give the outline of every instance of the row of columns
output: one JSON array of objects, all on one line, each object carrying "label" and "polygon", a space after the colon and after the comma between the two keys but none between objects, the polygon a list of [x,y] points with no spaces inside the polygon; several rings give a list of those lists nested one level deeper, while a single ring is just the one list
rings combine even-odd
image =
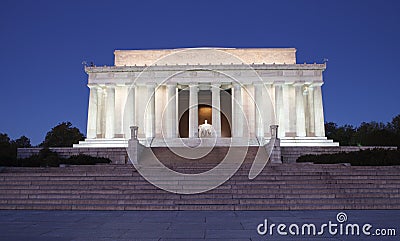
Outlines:
[{"label": "row of columns", "polygon": [[[87,134],[87,139],[104,138],[108,139],[117,138],[123,138],[129,131],[129,126],[134,125],[134,115],[128,115],[124,116],[124,112],[135,113],[135,90],[125,86],[106,85],[102,86],[98,85],[87,85],[90,89],[90,93],[88,111]],[[120,96],[121,98],[116,98],[116,95]]]},{"label": "row of columns", "polygon": [[[283,138],[291,130],[291,126],[295,125],[295,136],[300,137],[310,136],[325,137],[321,84],[307,85],[300,83],[289,84],[281,83],[268,84],[254,83],[255,117],[254,121],[255,135],[259,137],[265,136],[266,125],[273,124],[268,122],[273,120],[263,104],[266,100],[262,89],[269,89],[268,96],[274,97],[275,119],[280,126],[278,136]],[[128,135],[130,126],[140,124],[135,121],[135,102],[137,97],[135,87],[126,91],[127,87],[108,85],[101,86],[97,85],[89,85],[90,91],[90,97],[88,115],[87,138],[91,139],[98,138],[122,138]],[[165,130],[164,137],[169,138],[178,138],[177,119],[177,84],[166,84],[166,90],[167,101],[164,119]],[[244,124],[242,92],[243,87],[235,82],[232,86],[232,137],[244,137]],[[140,114],[144,114],[144,137],[149,138],[155,137],[156,108],[155,103],[156,83],[147,83],[146,88],[146,103],[145,112]],[[197,83],[190,83],[189,88],[189,138],[198,137],[198,93],[199,89]],[[217,137],[221,137],[221,112],[220,85],[214,83],[211,87],[212,101],[212,123]],[[288,118],[291,114],[290,97],[290,88],[294,88],[295,118]],[[116,95],[123,95],[127,98],[116,98]],[[124,108],[121,100],[126,100]],[[124,112],[131,113],[123,116]],[[120,89],[125,87],[125,92]]]},{"label": "row of columns", "polygon": [[[325,137],[324,119],[321,87],[323,83],[317,83],[309,85],[302,83],[287,84],[281,83],[283,84],[274,84],[275,94],[275,106],[277,122],[279,125],[279,137],[285,137],[289,131],[294,131],[296,137],[304,137],[308,136]],[[294,88],[294,106],[295,111],[294,114],[295,118],[289,118],[291,111],[291,105],[289,99],[291,98],[290,93],[290,88]],[[295,126],[295,129],[291,128],[293,122]]]}]

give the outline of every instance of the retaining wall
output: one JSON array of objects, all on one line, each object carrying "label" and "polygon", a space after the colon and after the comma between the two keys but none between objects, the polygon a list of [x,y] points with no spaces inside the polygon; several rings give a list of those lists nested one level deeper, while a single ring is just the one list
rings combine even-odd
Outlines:
[{"label": "retaining wall", "polygon": [[[124,148],[83,148],[61,147],[54,148],[48,148],[52,151],[57,152],[60,157],[67,158],[74,155],[84,154],[96,157],[102,157],[109,158],[113,164],[125,164],[129,161],[126,149]],[[26,158],[39,153],[42,148],[18,148],[17,153],[17,158]]]},{"label": "retaining wall", "polygon": [[[395,147],[369,146],[365,147],[351,146],[341,146],[339,147],[281,147],[282,163],[292,163],[296,161],[296,159],[302,155],[311,154],[330,154],[342,152],[350,152],[362,150],[382,148],[380,149],[398,149]],[[125,148],[82,148],[62,147],[58,147],[49,149],[59,154],[60,157],[67,158],[74,155],[84,154],[97,157],[102,157],[109,158],[113,164],[125,164],[129,162],[129,159]],[[18,148],[17,155],[18,158],[26,158],[38,153],[42,148]]]}]

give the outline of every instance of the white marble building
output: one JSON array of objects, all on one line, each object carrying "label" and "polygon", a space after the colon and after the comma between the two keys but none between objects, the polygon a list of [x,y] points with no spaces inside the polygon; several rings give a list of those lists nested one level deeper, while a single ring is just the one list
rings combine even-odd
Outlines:
[{"label": "white marble building", "polygon": [[[73,147],[126,147],[130,134],[130,126],[139,126],[138,136],[141,143],[148,146],[180,145],[201,140],[203,144],[227,145],[234,143],[241,145],[263,145],[270,137],[270,125],[279,125],[278,136],[281,140],[281,146],[335,146],[339,145],[325,138],[322,91],[324,64],[296,64],[296,48],[270,49],[197,48],[193,49],[150,50],[115,50],[115,66],[85,67],[88,77],[88,86],[90,90],[87,127],[87,139]],[[199,139],[199,127],[206,119],[212,127],[213,135]]]}]

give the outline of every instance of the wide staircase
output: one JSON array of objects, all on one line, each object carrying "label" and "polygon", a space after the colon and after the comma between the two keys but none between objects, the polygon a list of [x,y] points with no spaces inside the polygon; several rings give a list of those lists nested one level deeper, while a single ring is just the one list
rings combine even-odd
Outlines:
[{"label": "wide staircase", "polygon": [[[345,165],[281,164],[268,164],[258,176],[250,181],[248,177],[250,168],[258,151],[258,147],[250,147],[239,170],[227,181],[215,189],[200,194],[179,194],[167,192],[154,186],[144,179],[132,165],[113,165],[73,166],[58,168],[16,168],[12,167],[2,168],[0,172],[0,209],[34,209],[57,210],[298,210],[333,209],[400,209],[400,166],[376,167],[357,167]],[[206,156],[197,160],[191,160],[182,158],[165,148],[152,148],[152,153],[168,167],[182,173],[201,173],[217,166],[227,153],[229,149],[220,147],[214,149]],[[157,172],[158,180],[168,182],[167,178]],[[179,180],[173,183],[179,188]],[[159,166],[153,166],[154,170],[158,170]]]}]

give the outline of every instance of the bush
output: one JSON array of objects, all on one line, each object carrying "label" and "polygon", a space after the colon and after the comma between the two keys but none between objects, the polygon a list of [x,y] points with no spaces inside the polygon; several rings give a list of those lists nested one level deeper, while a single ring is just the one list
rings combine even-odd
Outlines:
[{"label": "bush", "polygon": [[59,166],[59,162],[61,159],[56,152],[51,151],[49,148],[44,148],[40,150],[38,157],[40,165],[40,166],[49,167],[54,167]]},{"label": "bush", "polygon": [[42,166],[41,163],[41,158],[40,160],[39,155],[34,155],[28,158],[18,159],[17,158],[16,162],[15,162],[8,166],[28,167],[38,167]]},{"label": "bush", "polygon": [[296,162],[312,162],[316,164],[328,164],[349,163],[354,166],[383,166],[400,165],[400,150],[373,149],[371,150],[363,150],[355,152],[344,153],[344,152],[333,154],[311,155],[305,155],[298,158]]},{"label": "bush", "polygon": [[99,157],[94,157],[87,155],[81,154],[79,155],[75,155],[63,160],[62,164],[77,165],[93,165],[99,163],[104,163],[108,164],[111,163],[111,160],[107,158]]},{"label": "bush", "polygon": [[99,157],[94,157],[86,155],[80,154],[81,155],[72,156],[68,158],[63,158],[59,157],[57,153],[52,151],[48,148],[44,148],[40,150],[39,155],[34,155],[28,158],[12,160],[2,161],[0,159],[0,166],[8,166],[31,167],[57,167],[61,164],[74,165],[94,165],[98,163],[111,163],[111,159]]}]

